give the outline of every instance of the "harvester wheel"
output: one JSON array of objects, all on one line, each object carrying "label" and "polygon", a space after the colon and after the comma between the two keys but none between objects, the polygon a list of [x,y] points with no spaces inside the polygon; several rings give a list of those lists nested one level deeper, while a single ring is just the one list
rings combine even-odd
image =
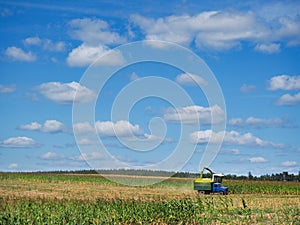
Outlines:
[{"label": "harvester wheel", "polygon": [[198,190],[198,194],[205,194],[205,191],[202,191]]}]

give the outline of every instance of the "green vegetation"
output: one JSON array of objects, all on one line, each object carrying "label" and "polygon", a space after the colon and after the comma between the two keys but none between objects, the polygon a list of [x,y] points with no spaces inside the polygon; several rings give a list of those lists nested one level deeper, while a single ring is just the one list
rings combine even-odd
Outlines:
[{"label": "green vegetation", "polygon": [[[300,182],[252,181],[231,181],[227,180],[223,183],[231,189],[231,194],[227,196],[213,195],[198,195],[193,191],[192,178],[171,178],[151,186],[143,187],[133,187],[117,184],[97,174],[69,174],[15,173],[0,173],[0,225],[9,224],[266,224],[300,224]],[[152,177],[138,177],[119,176],[123,179],[155,179]]]},{"label": "green vegetation", "polygon": [[117,199],[110,201],[101,199],[97,199],[93,201],[71,200],[27,199],[8,199],[2,198],[0,202],[0,224],[101,224],[105,223],[112,224],[149,224],[153,223],[168,224],[178,224],[182,223],[195,224],[214,224],[223,223],[225,224],[260,223],[264,222],[282,224],[297,224],[299,221],[300,207],[287,206],[277,209],[272,209],[268,208],[262,209],[251,209],[246,206],[246,201],[242,199],[244,206],[235,206],[230,197],[226,198],[218,196],[211,197],[200,197],[179,199],[175,199],[164,201],[138,201]]},{"label": "green vegetation", "polygon": [[249,181],[247,180],[243,181],[239,181],[225,180],[222,185],[229,187],[229,189],[231,194],[259,194],[280,195],[300,195],[300,183],[298,182],[293,182],[271,181]]}]

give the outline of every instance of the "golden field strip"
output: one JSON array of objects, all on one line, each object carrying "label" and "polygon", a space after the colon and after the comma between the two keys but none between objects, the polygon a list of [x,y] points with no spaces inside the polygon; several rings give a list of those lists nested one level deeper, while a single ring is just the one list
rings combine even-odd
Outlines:
[{"label": "golden field strip", "polygon": [[[0,216],[0,224],[8,224],[12,221],[23,221],[28,215],[42,215],[40,221],[32,224],[50,223],[55,224],[59,221],[63,224],[99,224],[103,223],[120,224],[208,224],[212,223],[219,224],[300,224],[300,182],[246,181],[224,181],[224,185],[229,187],[231,192],[228,196],[210,195],[198,195],[193,189],[193,179],[187,178],[171,178],[150,186],[127,186],[115,183],[99,175],[60,174],[10,173],[0,173]],[[139,182],[151,179],[161,180],[161,177],[139,177],[115,175],[104,175],[117,179],[135,182],[138,178]],[[65,215],[64,209],[77,207],[78,204],[82,207],[72,219],[67,219],[69,214]],[[28,209],[31,214],[16,216],[12,213],[22,209]],[[97,208],[107,204],[106,208],[111,207],[109,212],[102,215],[103,209]],[[90,218],[82,219],[82,213],[85,209]],[[50,214],[43,208],[45,203],[49,205]],[[52,212],[51,208],[59,208],[62,212]],[[35,216],[31,218],[35,222]],[[34,209],[29,208],[34,205]]]}]

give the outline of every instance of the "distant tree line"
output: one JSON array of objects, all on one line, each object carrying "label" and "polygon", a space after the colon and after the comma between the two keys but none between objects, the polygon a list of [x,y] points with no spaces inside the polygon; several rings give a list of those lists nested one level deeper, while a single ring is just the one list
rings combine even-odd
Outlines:
[{"label": "distant tree line", "polygon": [[[104,170],[86,170],[64,171],[55,171],[39,172],[42,173],[55,173],[60,174],[64,173],[75,174],[115,174],[120,175],[141,176],[153,176],[168,177],[191,178],[195,178],[199,177],[199,173],[184,172],[180,172],[174,173],[176,172],[157,170],[149,170],[119,169],[108,169]],[[242,175],[225,174],[225,179],[230,180],[257,180],[280,181],[300,181],[300,170],[298,174],[299,175],[291,174],[287,172],[267,174],[266,175],[254,176],[249,171],[248,176]],[[211,177],[211,174],[205,173],[202,177]]]}]

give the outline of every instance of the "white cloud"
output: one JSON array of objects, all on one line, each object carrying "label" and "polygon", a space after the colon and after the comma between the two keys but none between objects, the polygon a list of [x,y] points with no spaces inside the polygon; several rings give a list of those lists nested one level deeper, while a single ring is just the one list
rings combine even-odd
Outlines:
[{"label": "white cloud", "polygon": [[256,12],[244,12],[232,11],[228,12],[222,11],[206,11],[193,16],[187,15],[161,17],[156,19],[148,18],[138,15],[132,15],[131,20],[133,24],[139,27],[144,34],[146,39],[151,40],[161,40],[175,42],[184,45],[188,45],[195,43],[198,48],[211,49],[219,51],[230,49],[236,47],[241,47],[242,42],[248,42],[256,44],[255,50],[265,53],[272,53],[279,52],[281,46],[279,43],[285,43],[289,46],[300,45],[300,26],[298,17],[290,18],[285,15],[281,17],[277,17],[270,21],[265,17],[258,16]]},{"label": "white cloud", "polygon": [[263,163],[268,161],[263,157],[254,157],[247,159],[252,163]]},{"label": "white cloud", "polygon": [[77,144],[82,145],[91,145],[95,144],[93,141],[87,138],[84,138],[79,140],[78,139]]},{"label": "white cloud", "polygon": [[12,46],[13,47],[8,47],[5,52],[5,55],[9,58],[15,61],[19,61],[32,62],[36,60],[36,56],[33,53],[29,52],[25,52],[20,48],[19,48]]},{"label": "white cloud", "polygon": [[223,144],[230,145],[246,146],[261,147],[283,148],[285,146],[282,144],[277,144],[272,142],[266,141],[263,140],[257,137],[250,133],[248,133],[242,134],[236,131],[231,131],[219,132],[215,132],[211,130],[206,130],[202,131],[197,131],[190,134],[190,142],[194,144],[205,144],[209,142],[214,144],[222,142],[222,138],[224,134]]},{"label": "white cloud", "polygon": [[77,123],[73,124],[73,130],[76,135],[86,134],[94,131],[94,128],[92,127],[90,123],[86,122],[79,122],[81,123]]},{"label": "white cloud", "polygon": [[256,86],[255,85],[251,85],[243,84],[241,88],[240,89],[241,92],[244,93],[249,93],[253,92],[256,88]]},{"label": "white cloud", "polygon": [[215,105],[211,107],[206,107],[195,105],[191,105],[193,106],[182,107],[174,109],[175,108],[168,108],[165,113],[164,115],[164,119],[171,122],[190,124],[192,124],[198,121],[202,124],[216,124],[221,122],[225,120],[225,112],[217,105]]},{"label": "white cloud", "polygon": [[61,41],[55,43],[48,39],[43,39],[43,49],[51,51],[55,51],[59,52],[64,51],[66,47],[65,48],[65,43]]},{"label": "white cloud", "polygon": [[71,66],[75,67],[75,66],[79,67],[83,66],[87,66],[91,64],[100,57],[104,54],[105,54],[107,50],[106,47],[101,45],[97,46],[89,46],[85,44],[83,44],[78,47],[73,49],[69,54],[67,60],[68,65]]},{"label": "white cloud", "polygon": [[[98,135],[102,137],[121,137],[129,143],[130,142],[134,144],[143,143],[158,142],[163,143],[161,142],[168,143],[173,142],[172,138],[167,138],[156,136],[158,135],[144,133],[138,124],[132,124],[126,120],[115,121],[117,122],[107,121],[96,121],[95,126]],[[86,135],[94,131],[94,129],[90,123],[86,122],[80,122],[82,123],[77,123],[73,125],[73,130],[76,135]],[[94,144],[90,139],[86,138],[82,138],[77,141],[78,144],[86,145],[90,145]]]},{"label": "white cloud", "polygon": [[64,157],[63,155],[53,152],[48,152],[40,156],[41,159],[48,160],[56,160],[63,159]]},{"label": "white cloud", "polygon": [[56,120],[46,120],[44,124],[41,129],[42,132],[50,133],[54,133],[66,131],[66,128],[63,123],[60,122]]},{"label": "white cloud", "polygon": [[102,153],[97,152],[93,152],[88,154],[86,153],[82,153],[82,154],[78,156],[70,157],[71,160],[78,161],[85,161],[96,160],[100,160],[104,159],[104,157]]},{"label": "white cloud", "polygon": [[143,130],[138,126],[140,125],[134,125],[129,122],[130,121],[123,120],[122,120],[115,122],[116,123],[109,121],[97,121],[95,124],[96,129],[99,135],[102,136],[117,136],[128,137],[136,135],[142,135],[144,134]]},{"label": "white cloud", "polygon": [[110,28],[108,23],[100,19],[95,19],[86,18],[82,19],[76,19],[69,21],[69,25],[71,29],[69,33],[72,38],[83,41],[85,43],[91,45],[99,45],[99,44],[103,45],[118,44],[125,43],[126,39],[122,37],[118,34],[118,33],[110,31],[113,29]]},{"label": "white cloud", "polygon": [[19,167],[20,166],[16,163],[12,163],[8,165],[8,168],[11,169],[15,169]]},{"label": "white cloud", "polygon": [[0,147],[7,148],[28,148],[37,147],[38,145],[32,138],[24,137],[25,136],[22,136],[18,137],[12,137],[2,141],[0,141]]},{"label": "white cloud", "polygon": [[79,46],[78,47],[73,49],[69,54],[67,58],[67,62],[69,66],[75,67],[79,67],[88,66],[93,63],[95,62],[100,65],[106,65],[115,66],[122,65],[126,62],[121,52],[117,50],[111,50],[107,47],[103,45],[92,46],[84,43]]},{"label": "white cloud", "polygon": [[229,13],[218,11],[209,11],[200,13],[194,16],[185,15],[179,16],[170,16],[163,18],[159,18],[155,20],[146,18],[139,15],[132,15],[131,20],[135,25],[139,26],[144,33],[145,33],[146,39],[155,40],[161,40],[170,41],[185,45],[189,45],[194,39],[198,48],[206,47],[217,50],[222,50],[231,48],[240,45],[241,40],[255,40],[267,35],[266,28],[258,23],[255,16],[251,13]]},{"label": "white cloud", "polygon": [[291,46],[295,46],[300,44],[300,27],[299,18],[294,19],[286,17],[280,17],[278,21],[281,29],[277,30],[276,35],[278,38],[279,39],[283,39],[287,40],[287,45]]},{"label": "white cloud", "polygon": [[241,118],[234,118],[229,120],[228,125],[238,127],[243,127],[262,128],[287,128],[294,127],[294,126],[288,119],[284,118],[272,118],[268,119],[262,118],[249,117],[245,120],[244,120]]},{"label": "white cloud", "polygon": [[72,50],[69,54],[67,58],[67,62],[69,66],[78,67],[88,66],[97,60],[97,64],[113,66],[123,65],[126,62],[121,52],[117,50],[112,50],[107,46],[125,43],[127,39],[122,37],[117,33],[112,31],[108,23],[102,20],[98,19],[93,19],[85,18],[83,19],[75,19],[69,22],[69,25],[71,29],[69,33],[72,38],[83,42],[80,45]]},{"label": "white cloud", "polygon": [[67,131],[67,127],[62,123],[56,120],[46,120],[43,125],[36,122],[33,122],[29,124],[22,125],[18,128],[22,130],[40,131],[46,133],[54,133],[65,132]]},{"label": "white cloud", "polygon": [[5,85],[7,86],[3,85],[0,84],[0,93],[10,93],[16,91],[16,85]]},{"label": "white cloud", "polygon": [[47,98],[55,102],[62,104],[72,104],[73,102],[74,101],[80,103],[84,103],[92,101],[96,98],[96,94],[91,90],[80,84],[76,82],[65,83],[55,82],[47,82],[49,83],[44,83],[36,87],[36,90]]},{"label": "white cloud", "polygon": [[286,94],[285,94],[279,98],[276,102],[276,105],[286,105],[288,106],[295,105],[299,103],[300,103],[300,92],[294,95]]},{"label": "white cloud", "polygon": [[159,40],[149,40],[148,38],[148,40],[145,44],[155,49],[159,49],[162,50],[166,49],[170,46],[169,43],[158,39]]},{"label": "white cloud", "polygon": [[257,13],[268,21],[273,21],[279,18],[283,18],[288,16],[290,18],[296,18],[299,14],[300,5],[299,2],[293,1],[279,1],[277,2],[270,2],[266,4],[260,5],[258,6],[260,10],[257,10]]},{"label": "white cloud", "polygon": [[41,130],[42,126],[42,125],[36,122],[32,122],[31,124],[21,125],[19,128],[19,129],[24,130],[36,130],[34,131],[38,130]]},{"label": "white cloud", "polygon": [[258,44],[255,46],[255,50],[259,52],[261,52],[269,54],[276,53],[280,52],[280,44],[276,44],[272,43],[270,44]]},{"label": "white cloud", "polygon": [[31,37],[27,38],[23,41],[25,45],[39,45],[43,42],[42,41],[39,37]]},{"label": "white cloud", "polygon": [[194,86],[198,85],[201,86],[205,86],[207,85],[207,81],[203,78],[200,76],[188,73],[184,73],[179,75],[178,75],[175,80],[178,83],[184,85],[190,86]]},{"label": "white cloud", "polygon": [[283,166],[290,167],[298,165],[297,164],[297,162],[295,161],[284,161],[286,162],[282,162],[281,165]]},{"label": "white cloud", "polygon": [[211,130],[206,130],[202,131],[197,131],[190,134],[190,142],[194,144],[205,144],[209,142],[214,143],[221,143],[224,134],[225,133],[221,132],[216,133]]},{"label": "white cloud", "polygon": [[148,141],[148,143],[151,142],[165,143],[169,143],[173,142],[173,139],[169,138],[163,138],[156,135],[144,133],[145,134],[140,135],[140,139],[138,139],[135,137],[131,138],[127,138],[127,141],[136,142],[140,142],[146,144]]},{"label": "white cloud", "polygon": [[[146,39],[151,40],[156,40],[171,41],[186,45],[191,42],[192,36],[191,32],[187,32],[189,28],[185,29],[184,28],[184,21],[186,21],[187,17],[189,18],[189,16],[182,16],[179,17],[173,16],[165,18],[160,18],[156,20],[152,19],[149,19],[139,15],[132,15],[131,17],[131,21],[136,25],[140,27],[145,34],[146,35]],[[173,28],[176,26],[177,30]]]},{"label": "white cloud", "polygon": [[296,76],[282,75],[278,75],[280,76],[275,76],[270,79],[268,83],[269,83],[268,91],[269,90],[273,91],[278,90],[296,90],[300,89],[300,75]]},{"label": "white cloud", "polygon": [[201,29],[196,38],[196,45],[200,48],[210,48],[216,50],[225,50],[236,47],[240,47],[242,41],[254,41],[260,39],[264,39],[268,32],[268,30],[262,25],[258,23],[253,13],[236,13],[216,12],[208,17],[206,21],[201,21],[202,25]]},{"label": "white cloud", "polygon": [[31,45],[36,46],[40,46],[45,50],[51,51],[55,51],[60,52],[65,50],[65,43],[61,41],[58,42],[54,42],[49,39],[42,39],[38,37],[28,37],[23,41],[25,45],[29,46]]}]

